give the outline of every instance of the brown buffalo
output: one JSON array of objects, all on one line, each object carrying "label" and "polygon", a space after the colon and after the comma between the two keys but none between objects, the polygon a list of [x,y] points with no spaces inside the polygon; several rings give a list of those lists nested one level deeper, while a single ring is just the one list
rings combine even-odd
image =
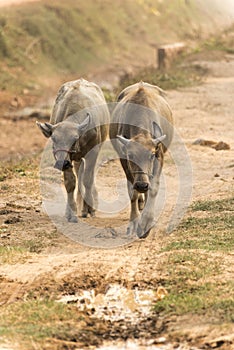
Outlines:
[{"label": "brown buffalo", "polygon": [[[36,123],[47,138],[51,138],[53,146],[53,152],[55,160],[55,168],[63,171],[65,188],[67,192],[67,197],[66,218],[71,222],[77,222],[77,204],[82,202],[82,216],[85,217],[89,214],[94,217],[97,201],[97,193],[94,181],[95,167],[101,144],[106,138],[108,133],[109,117],[109,112],[102,91],[96,84],[87,81],[83,79],[78,80],[65,83],[60,89],[57,96],[49,123]],[[79,184],[77,194],[77,203],[74,198],[74,193],[79,170],[81,164],[83,174],[77,182]],[[81,197],[81,185],[84,190],[84,201]]]},{"label": "brown buffalo", "polygon": [[131,208],[130,221],[127,232],[129,234],[137,233],[140,238],[146,237],[154,225],[155,209],[156,198],[159,186],[159,181],[162,168],[164,155],[171,142],[173,135],[173,122],[171,110],[167,102],[164,97],[164,92],[156,86],[141,82],[128,87],[121,92],[118,97],[118,102],[112,114],[112,118],[110,128],[110,138],[114,147],[119,155],[122,166],[128,181],[128,190],[131,201]]}]

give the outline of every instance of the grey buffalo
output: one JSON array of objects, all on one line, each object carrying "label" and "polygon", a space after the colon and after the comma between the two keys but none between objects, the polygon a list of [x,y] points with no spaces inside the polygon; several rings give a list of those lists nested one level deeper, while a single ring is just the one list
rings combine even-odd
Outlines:
[{"label": "grey buffalo", "polygon": [[[108,134],[109,118],[109,112],[102,91],[95,83],[89,82],[83,79],[73,81],[69,82],[62,85],[58,92],[49,123],[37,123],[42,132],[47,138],[51,138],[53,147],[53,152],[55,160],[55,168],[63,171],[65,188],[67,192],[67,198],[66,217],[69,222],[77,222],[77,204],[83,218],[89,214],[94,217],[97,203],[97,192],[94,181],[96,163],[102,142],[104,142]],[[75,201],[74,194],[77,182],[78,186],[77,195],[77,201]],[[81,194],[81,186],[84,191],[83,198]],[[78,173],[81,174],[78,180]]]},{"label": "grey buffalo", "polygon": [[120,93],[118,97],[118,102],[112,114],[110,129],[110,138],[114,147],[119,155],[122,166],[128,181],[128,190],[131,201],[131,207],[130,220],[127,231],[128,234],[136,234],[141,238],[146,237],[155,223],[155,204],[159,186],[159,181],[163,163],[164,155],[171,142],[173,135],[173,122],[171,110],[165,98],[163,90],[156,86],[146,83],[141,82],[136,84],[129,86]]}]

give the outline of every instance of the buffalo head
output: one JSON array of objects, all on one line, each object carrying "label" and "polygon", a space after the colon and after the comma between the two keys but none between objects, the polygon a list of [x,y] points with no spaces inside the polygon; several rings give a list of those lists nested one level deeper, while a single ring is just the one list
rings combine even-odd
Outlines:
[{"label": "buffalo head", "polygon": [[73,154],[77,152],[78,147],[77,143],[81,135],[86,132],[90,123],[90,116],[88,113],[86,118],[83,122],[79,124],[66,120],[54,125],[47,123],[41,123],[37,122],[37,124],[40,129],[45,137],[51,138],[52,142],[53,152],[55,160],[56,161],[54,167],[59,170],[64,171],[72,167],[72,162]]},{"label": "buffalo head", "polygon": [[[125,149],[124,152],[128,163],[128,167],[132,175],[133,181],[133,188],[140,193],[145,193],[149,190],[150,186],[150,181],[153,177],[157,171],[159,161],[162,166],[163,157],[162,142],[166,137],[166,135],[163,135],[160,128],[160,135],[155,138],[148,133],[140,133],[132,138],[130,139],[123,136],[118,135],[117,137],[119,141],[123,144]],[[159,168],[161,169],[161,165]]]}]

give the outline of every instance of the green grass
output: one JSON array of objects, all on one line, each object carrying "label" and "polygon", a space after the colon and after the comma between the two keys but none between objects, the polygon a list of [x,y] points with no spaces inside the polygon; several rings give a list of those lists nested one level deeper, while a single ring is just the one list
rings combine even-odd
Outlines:
[{"label": "green grass", "polygon": [[231,212],[234,211],[234,197],[231,198],[222,200],[210,201],[199,201],[195,202],[192,206],[192,211],[210,211],[214,212],[227,211]]},{"label": "green grass", "polygon": [[[27,253],[25,249],[21,247],[15,246],[0,246],[0,263],[3,264],[15,264],[21,262],[23,262],[27,260]],[[6,229],[4,229],[0,228],[0,234],[4,234]]]},{"label": "green grass", "polygon": [[25,338],[32,338],[36,340],[42,339],[48,337],[52,337],[56,334],[58,336],[64,334],[69,331],[69,321],[72,319],[78,323],[82,318],[79,314],[77,308],[68,306],[51,300],[26,300],[28,301],[11,304],[5,307],[0,316],[0,336],[10,336],[14,338],[15,334],[22,339]]},{"label": "green grass", "polygon": [[58,239],[59,235],[58,231],[56,229],[50,230],[51,231],[41,229],[37,231],[33,238],[24,239],[19,242],[20,248],[22,245],[22,248],[26,251],[30,253],[34,253],[38,254],[40,253],[48,247],[48,245],[51,246],[56,245],[56,239]]},{"label": "green grass", "polygon": [[199,211],[205,212],[203,217],[190,216],[181,223],[177,230],[176,239],[172,241],[163,248],[164,251],[187,249],[203,249],[209,251],[231,252],[234,248],[234,216],[233,209],[234,200],[233,197],[224,200],[208,201],[198,201],[191,206],[192,213]]},{"label": "green grass", "polygon": [[176,279],[177,285],[183,286],[183,285],[188,279],[191,281],[198,281],[208,276],[212,276],[216,274],[221,272],[220,258],[216,258],[216,260],[208,263],[209,255],[204,253],[197,254],[197,251],[179,250],[181,251],[173,251],[173,254],[169,255],[167,263],[168,265],[167,269],[170,276]]},{"label": "green grass", "polygon": [[165,72],[160,71],[154,67],[148,67],[143,69],[132,75],[125,75],[120,81],[119,91],[120,91],[127,86],[133,84],[142,80],[151,84],[156,85],[165,90],[172,89],[176,89],[182,87],[190,86],[201,83],[207,74],[208,70],[198,65],[181,65],[181,58],[173,63],[173,66]]},{"label": "green grass", "polygon": [[14,304],[6,305],[2,308],[0,316],[0,337],[17,340],[21,349],[30,349],[36,347],[40,349],[75,349],[87,346],[96,345],[100,345],[105,328],[104,326],[105,322],[96,321],[89,318],[86,314],[82,312],[74,305],[67,305],[48,299],[27,300],[15,302]]},{"label": "green grass", "polygon": [[232,296],[234,291],[234,282],[227,282],[219,285],[205,282],[202,286],[196,287],[190,287],[186,284],[183,289],[177,290],[172,287],[167,297],[155,304],[154,311],[161,314],[170,314],[181,315],[188,314],[205,315],[206,317],[210,317],[214,316],[217,320],[212,322],[234,322],[234,300]]},{"label": "green grass", "polygon": [[14,178],[27,177],[33,179],[37,179],[38,177],[38,157],[32,156],[28,156],[30,157],[19,159],[21,160],[15,159],[8,161],[0,163],[0,186],[2,189],[4,185],[1,185],[1,183],[5,181],[6,180]]},{"label": "green grass", "polygon": [[215,50],[219,51],[223,51],[230,54],[234,54],[234,39],[233,35],[230,35],[230,33],[233,33],[234,27],[234,25],[231,26],[231,27],[226,30],[222,33],[216,36],[212,36],[208,39],[204,41],[200,49],[213,51]]},{"label": "green grass", "polygon": [[[226,266],[223,264],[225,256],[228,260],[229,253],[233,252],[234,246],[234,226],[233,203],[233,197],[224,199],[211,201],[199,201],[194,203],[191,207],[191,216],[185,219],[179,226],[171,239],[164,246],[160,252],[167,252],[168,256],[166,265],[167,277],[162,282],[169,294],[162,300],[155,304],[154,310],[165,317],[171,315],[186,315],[190,314],[203,315],[208,318],[213,318],[213,322],[221,323],[226,322],[230,323],[234,321],[234,301],[233,297],[234,289],[234,282],[228,277],[226,277]],[[194,216],[199,210],[204,216],[199,218]]]},{"label": "green grass", "polygon": [[209,251],[220,251],[229,252],[233,251],[234,247],[234,238],[233,234],[234,230],[234,215],[229,217],[217,217],[212,219],[202,218],[204,219],[189,218],[180,226],[181,230],[179,234],[177,235],[178,239],[170,243],[163,249],[164,251],[168,250],[191,249],[203,249]]}]

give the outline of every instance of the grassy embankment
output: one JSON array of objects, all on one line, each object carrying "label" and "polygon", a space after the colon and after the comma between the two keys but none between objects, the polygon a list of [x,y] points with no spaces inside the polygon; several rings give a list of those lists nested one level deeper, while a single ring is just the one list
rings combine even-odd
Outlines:
[{"label": "grassy embankment", "polygon": [[234,322],[234,302],[233,298],[234,286],[234,281],[226,276],[225,265],[231,263],[232,258],[230,254],[230,261],[224,262],[224,256],[228,257],[229,253],[233,252],[234,246],[234,197],[222,200],[210,201],[199,201],[194,203],[191,207],[189,217],[183,221],[177,229],[173,239],[161,249],[170,252],[168,263],[169,280],[164,283],[169,292],[169,296],[155,305],[155,310],[161,314],[166,314],[167,316],[171,314],[182,315],[189,313],[203,315],[209,318],[214,317],[214,322],[221,323],[230,322]]},{"label": "grassy embankment", "polygon": [[[197,8],[191,0],[188,5],[183,1],[172,2],[168,1],[122,1],[108,3],[100,1],[94,2],[90,0],[83,2],[78,2],[71,0],[63,2],[57,0],[49,4],[43,0],[37,3],[24,4],[19,7],[1,8],[0,23],[0,89],[20,94],[27,90],[34,96],[40,95],[44,89],[51,89],[55,84],[57,89],[59,82],[83,76],[90,72],[110,65],[123,70],[128,66],[134,64],[142,67],[146,64],[155,64],[155,45],[181,40],[197,41],[208,33],[202,30],[202,23],[210,18],[202,16],[202,8]],[[147,73],[143,71],[144,77],[148,79]],[[159,82],[168,79],[164,76]]]}]

